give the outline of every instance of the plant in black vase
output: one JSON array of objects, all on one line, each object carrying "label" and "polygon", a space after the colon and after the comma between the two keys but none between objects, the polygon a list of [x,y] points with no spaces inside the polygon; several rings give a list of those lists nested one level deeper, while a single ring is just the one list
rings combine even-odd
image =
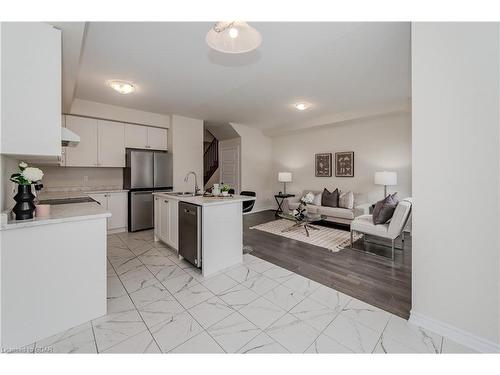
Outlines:
[{"label": "plant in black vase", "polygon": [[11,175],[10,180],[18,184],[18,192],[14,197],[16,204],[13,209],[16,220],[21,220],[32,219],[35,208],[34,200],[36,196],[32,194],[31,185],[40,181],[43,177],[43,173],[39,168],[29,167],[27,163],[21,161],[18,166],[20,171]]},{"label": "plant in black vase", "polygon": [[303,220],[305,217],[307,213],[307,204],[308,204],[312,203],[314,198],[314,194],[310,192],[304,196],[300,199],[299,203],[299,207],[293,211],[293,214],[297,220]]}]

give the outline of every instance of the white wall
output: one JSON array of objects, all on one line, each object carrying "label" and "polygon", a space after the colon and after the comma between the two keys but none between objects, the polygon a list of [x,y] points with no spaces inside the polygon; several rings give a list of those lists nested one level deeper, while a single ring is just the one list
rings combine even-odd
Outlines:
[{"label": "white wall", "polygon": [[263,134],[261,130],[240,124],[232,123],[231,124],[241,138],[241,183],[241,190],[255,191],[257,196],[254,211],[273,207],[273,194],[270,176],[270,169],[272,153],[272,144],[271,139]]},{"label": "white wall", "polygon": [[499,225],[499,145],[499,68],[499,27],[497,23],[417,23],[412,26],[413,106],[413,192],[414,198],[413,223],[413,263],[411,320],[479,350],[500,350],[499,271],[500,260]]},{"label": "white wall", "polygon": [[170,115],[147,112],[129,108],[111,105],[79,99],[75,99],[72,104],[70,113],[76,115],[87,116],[111,120],[147,125],[166,128],[170,128]]},{"label": "white wall", "polygon": [[203,139],[204,129],[202,120],[173,115],[170,131],[171,137],[171,147],[173,158],[173,187],[175,191],[192,191],[194,186],[193,176],[189,176],[189,181],[185,184],[184,179],[188,171],[193,171],[197,174],[198,180],[198,186],[203,190]]},{"label": "white wall", "polygon": [[[289,135],[273,137],[273,164],[271,177],[273,189],[276,193],[283,190],[283,184],[278,182],[278,172],[283,171],[292,172],[292,183],[287,183],[287,193],[299,193],[306,189],[321,190],[325,187],[331,191],[337,188],[344,191],[351,190],[356,194],[356,203],[375,202],[383,198],[383,186],[373,185],[375,171],[385,170],[396,171],[398,175],[398,186],[387,187],[389,192],[398,192],[400,199],[411,195],[411,122],[409,114],[393,114],[385,116],[348,122],[319,128],[306,130]],[[335,177],[335,152],[354,151],[354,177]],[[332,177],[315,177],[315,153],[332,153]]]}]

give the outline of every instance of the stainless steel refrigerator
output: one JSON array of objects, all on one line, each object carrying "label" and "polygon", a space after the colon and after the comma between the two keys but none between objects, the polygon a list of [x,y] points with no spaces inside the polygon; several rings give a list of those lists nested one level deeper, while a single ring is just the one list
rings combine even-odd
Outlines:
[{"label": "stainless steel refrigerator", "polygon": [[172,191],[172,154],[162,151],[150,151],[146,150],[126,149],[126,166],[123,172],[124,189],[129,189],[128,200],[128,227],[130,232],[153,228],[154,216],[153,192],[160,191]]}]

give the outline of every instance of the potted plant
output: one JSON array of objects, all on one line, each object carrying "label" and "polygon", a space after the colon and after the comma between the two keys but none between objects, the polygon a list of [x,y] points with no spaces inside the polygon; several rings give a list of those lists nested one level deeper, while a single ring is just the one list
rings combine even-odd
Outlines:
[{"label": "potted plant", "polygon": [[32,193],[31,189],[31,185],[41,180],[43,176],[43,172],[39,168],[29,167],[27,163],[21,161],[18,165],[20,172],[11,175],[10,180],[18,184],[18,192],[14,197],[16,204],[13,209],[16,220],[21,220],[32,219],[35,208],[34,201],[35,197]]},{"label": "potted plant", "polygon": [[223,196],[228,196],[230,188],[229,185],[224,184],[221,188],[221,192]]}]

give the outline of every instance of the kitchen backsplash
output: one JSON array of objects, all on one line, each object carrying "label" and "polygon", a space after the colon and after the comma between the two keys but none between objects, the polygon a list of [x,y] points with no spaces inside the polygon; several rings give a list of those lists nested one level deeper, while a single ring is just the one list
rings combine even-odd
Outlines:
[{"label": "kitchen backsplash", "polygon": [[71,191],[94,190],[113,190],[123,188],[123,168],[96,168],[74,167],[40,167],[44,173],[43,181],[44,191]]}]

